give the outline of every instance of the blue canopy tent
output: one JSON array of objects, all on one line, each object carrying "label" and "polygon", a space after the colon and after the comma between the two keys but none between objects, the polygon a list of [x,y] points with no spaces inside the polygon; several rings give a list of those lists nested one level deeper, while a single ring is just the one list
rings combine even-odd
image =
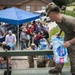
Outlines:
[{"label": "blue canopy tent", "polygon": [[3,22],[11,24],[16,25],[18,26],[18,38],[19,40],[19,25],[23,24],[24,23],[29,22],[36,19],[40,18],[40,14],[37,14],[32,12],[28,12],[15,7],[11,7],[13,8],[9,8],[2,10],[0,10],[0,22]]},{"label": "blue canopy tent", "polygon": [[2,10],[0,10],[0,22],[4,22],[16,25],[19,25],[30,21],[34,20],[38,18],[40,18],[40,14],[32,13],[34,12],[29,12],[22,10],[18,8],[12,7],[13,8],[9,8]]}]

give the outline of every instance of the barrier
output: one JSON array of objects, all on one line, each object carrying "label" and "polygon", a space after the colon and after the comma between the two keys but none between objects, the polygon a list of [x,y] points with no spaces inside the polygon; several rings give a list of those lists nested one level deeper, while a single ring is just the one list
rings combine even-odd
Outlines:
[{"label": "barrier", "polygon": [[9,51],[5,50],[7,51],[0,50],[0,56],[5,56],[7,60],[7,75],[8,75],[9,71],[8,58],[10,56],[25,56],[38,55],[50,55],[51,54],[52,56],[53,52],[54,51],[46,50],[27,50],[21,51],[23,50],[17,50],[13,51],[15,50],[11,51]]},{"label": "barrier", "polygon": [[[64,71],[60,74],[50,74],[48,73],[49,69],[53,68],[51,67],[49,68],[35,68],[21,69],[11,69],[12,71],[11,75],[71,75],[70,71],[70,67],[64,67],[62,71]],[[22,50],[9,51],[5,50],[7,51],[0,50],[0,56],[6,56],[7,59],[9,56],[25,56],[38,55],[51,55],[49,54],[53,55],[53,51],[49,50],[24,50],[26,51]],[[8,75],[9,71],[8,58],[7,61],[7,75]],[[0,75],[3,75],[3,73],[5,69],[0,69]]]}]

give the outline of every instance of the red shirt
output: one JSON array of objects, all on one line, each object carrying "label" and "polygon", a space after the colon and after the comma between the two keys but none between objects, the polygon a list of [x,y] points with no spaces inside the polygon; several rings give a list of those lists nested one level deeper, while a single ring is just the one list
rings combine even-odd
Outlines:
[{"label": "red shirt", "polygon": [[41,35],[37,35],[34,39],[36,41],[40,41],[38,40],[43,39],[43,36]]},{"label": "red shirt", "polygon": [[32,33],[33,33],[34,29],[33,28],[29,28],[29,32]]},{"label": "red shirt", "polygon": [[37,26],[36,23],[34,23],[32,25],[35,32]]},{"label": "red shirt", "polygon": [[26,27],[26,31],[27,29],[26,33],[29,34],[30,32],[29,27]]}]

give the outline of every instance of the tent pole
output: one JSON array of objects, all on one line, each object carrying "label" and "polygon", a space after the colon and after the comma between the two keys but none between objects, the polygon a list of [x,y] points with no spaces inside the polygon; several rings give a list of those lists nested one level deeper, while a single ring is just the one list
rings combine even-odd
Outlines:
[{"label": "tent pole", "polygon": [[18,26],[17,29],[18,27],[17,35],[18,37],[17,36],[18,40],[18,50],[20,50],[19,43],[19,24]]}]

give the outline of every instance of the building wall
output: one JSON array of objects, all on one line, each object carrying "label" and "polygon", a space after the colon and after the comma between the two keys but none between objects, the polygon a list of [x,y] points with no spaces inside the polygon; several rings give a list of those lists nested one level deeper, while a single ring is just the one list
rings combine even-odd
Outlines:
[{"label": "building wall", "polygon": [[26,6],[30,6],[30,11],[42,10],[41,9],[42,6],[46,6],[48,4],[46,3],[41,0],[31,0],[27,2],[26,2],[22,4],[21,4],[20,8],[24,10],[26,10]]},{"label": "building wall", "polygon": [[[30,6],[30,11],[33,11],[42,10],[42,6],[47,7],[45,6],[49,3],[47,3],[42,0],[30,0],[26,2],[25,2],[20,5],[14,5],[16,6],[10,5],[10,7],[16,7],[20,8],[24,10],[26,10],[26,6]],[[3,7],[9,7],[9,5],[4,6],[6,5],[0,5],[0,10],[3,9],[5,8]]]}]

